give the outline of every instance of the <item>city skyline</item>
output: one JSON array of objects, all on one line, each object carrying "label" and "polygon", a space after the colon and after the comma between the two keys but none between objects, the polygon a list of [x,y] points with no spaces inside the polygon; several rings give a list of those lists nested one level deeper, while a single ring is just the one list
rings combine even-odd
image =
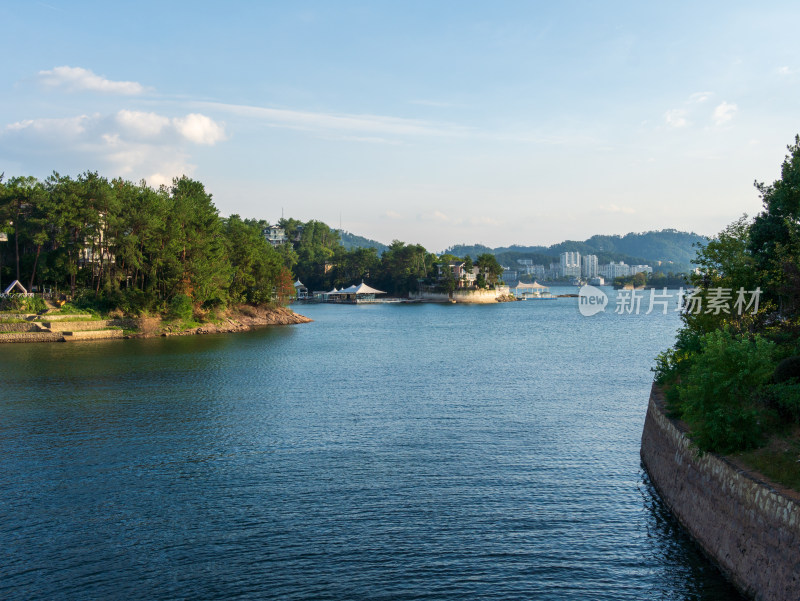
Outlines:
[{"label": "city skyline", "polygon": [[740,3],[664,6],[616,5],[613,9],[582,3],[556,7],[544,4],[501,3],[490,10],[476,3],[403,4],[357,3],[229,4],[223,9],[209,3],[139,3],[134,7],[56,2],[33,4],[12,1],[0,8],[7,27],[0,45],[7,57],[0,127],[0,172],[44,178],[53,170],[72,175],[89,170],[159,186],[184,173],[204,183],[224,216],[232,213],[275,221],[283,214],[303,220],[314,219],[387,244],[393,238],[439,250],[458,243],[544,245],[591,236],[673,228],[712,235],[745,212],[753,215],[762,206],[752,182],[778,179],[778,165],[800,127],[794,99],[800,89],[800,64],[792,39],[800,8],[785,2],[757,8]]}]

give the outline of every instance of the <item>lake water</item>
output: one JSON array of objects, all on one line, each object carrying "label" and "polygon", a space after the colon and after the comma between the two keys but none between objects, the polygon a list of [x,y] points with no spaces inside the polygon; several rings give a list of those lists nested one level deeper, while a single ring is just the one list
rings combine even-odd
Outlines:
[{"label": "lake water", "polygon": [[0,599],[554,599],[730,600],[739,598],[666,512],[641,469],[639,447],[655,355],[672,342],[678,315],[616,315],[612,310],[582,318],[575,298],[484,306],[441,305],[296,306],[315,322],[238,334],[90,343],[0,346]]}]

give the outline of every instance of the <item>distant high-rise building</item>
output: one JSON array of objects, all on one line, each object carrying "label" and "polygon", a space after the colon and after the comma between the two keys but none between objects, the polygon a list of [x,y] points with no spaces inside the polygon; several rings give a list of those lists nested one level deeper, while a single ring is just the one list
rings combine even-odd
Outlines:
[{"label": "distant high-rise building", "polygon": [[560,254],[560,260],[559,269],[561,277],[580,277],[581,273],[581,256],[579,252],[575,251],[571,252],[565,252]]},{"label": "distant high-rise building", "polygon": [[584,255],[582,258],[582,276],[584,277],[591,278],[595,277],[599,274],[598,257],[595,255]]},{"label": "distant high-rise building", "polygon": [[616,263],[612,261],[608,265],[604,265],[600,270],[600,275],[602,275],[609,280],[612,280],[617,277],[621,277],[631,275],[630,266],[622,262]]}]

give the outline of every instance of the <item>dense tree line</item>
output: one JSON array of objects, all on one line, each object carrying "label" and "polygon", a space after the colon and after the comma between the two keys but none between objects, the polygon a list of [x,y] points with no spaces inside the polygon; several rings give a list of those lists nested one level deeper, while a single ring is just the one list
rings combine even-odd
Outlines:
[{"label": "dense tree line", "polygon": [[188,297],[195,306],[222,306],[230,303],[284,301],[294,292],[290,273],[281,254],[271,247],[262,234],[267,222],[230,217],[222,219],[202,183],[185,177],[174,180],[171,186],[156,189],[121,179],[109,180],[91,171],[73,178],[54,173],[42,182],[32,177],[13,177],[0,182],[0,232],[7,234],[8,242],[0,242],[0,281],[6,284],[17,278],[25,287],[94,299],[96,303],[133,312],[162,310],[175,296]]},{"label": "dense tree line", "polygon": [[[392,295],[404,296],[424,285],[441,285],[439,265],[462,260],[450,255],[438,257],[420,245],[394,241],[379,254],[377,247],[344,247],[340,233],[319,221],[279,220],[288,240],[274,248],[264,234],[270,224],[263,220],[243,219],[236,214],[223,219],[201,182],[185,177],[175,179],[171,185],[156,189],[122,179],[109,180],[92,171],[73,178],[54,173],[43,181],[28,176],[0,180],[0,233],[5,233],[9,241],[0,243],[0,282],[20,281],[26,288],[74,297],[103,309],[120,308],[130,313],[167,311],[172,306],[217,307],[235,303],[285,302],[294,294],[293,280],[298,279],[311,290],[327,290],[365,282]],[[503,271],[492,253],[483,253],[475,262],[482,270],[477,283],[482,286],[497,284]]]},{"label": "dense tree line", "polygon": [[[340,233],[321,222],[312,220],[305,223],[294,219],[281,219],[278,224],[283,228],[288,240],[278,249],[286,264],[309,290],[329,291],[334,287],[341,288],[364,281],[372,286],[395,296],[404,296],[419,289],[421,285],[441,285],[439,266],[464,259],[448,254],[439,256],[426,250],[421,244],[408,244],[395,239],[381,254],[374,246],[346,248],[341,242]],[[483,270],[479,278],[479,285],[495,285],[504,271],[493,255],[487,253],[478,257],[476,264]],[[465,260],[473,261],[468,255]]]},{"label": "dense tree line", "polygon": [[[656,379],[666,387],[670,409],[689,423],[695,442],[703,449],[724,452],[740,451],[758,447],[770,436],[781,436],[800,424],[800,137],[796,137],[782,166],[781,178],[770,185],[756,183],[765,208],[753,219],[743,217],[729,226],[701,249],[696,260],[700,273],[691,277],[697,291],[694,309],[688,304],[675,345],[659,357]],[[791,472],[799,477],[795,452],[789,463]],[[783,460],[774,456],[764,469],[772,469]]]}]

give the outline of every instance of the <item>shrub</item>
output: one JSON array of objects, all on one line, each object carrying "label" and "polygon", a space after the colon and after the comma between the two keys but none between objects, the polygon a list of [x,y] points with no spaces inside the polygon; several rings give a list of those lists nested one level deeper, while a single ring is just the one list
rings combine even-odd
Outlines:
[{"label": "shrub", "polygon": [[5,310],[29,313],[40,313],[45,311],[47,307],[44,301],[41,297],[23,297],[16,296],[0,300],[0,310]]},{"label": "shrub", "polygon": [[792,356],[781,361],[778,365],[773,375],[773,381],[777,383],[786,382],[793,379],[800,381],[800,356]]},{"label": "shrub", "polygon": [[770,406],[774,408],[782,418],[796,423],[800,423],[800,383],[793,381],[783,381],[783,382],[772,384],[766,392],[766,397]]},{"label": "shrub", "polygon": [[726,453],[749,449],[759,445],[764,429],[763,424],[770,412],[756,400],[756,395],[770,379],[774,368],[775,344],[758,336],[754,339],[735,337],[728,328],[708,333],[700,339],[701,352],[693,358],[691,367],[677,386],[683,415],[690,427],[692,437],[698,446],[704,450]]},{"label": "shrub", "polygon": [[193,308],[192,299],[188,296],[183,294],[179,294],[171,299],[169,306],[168,317],[185,321],[191,320],[193,316]]}]

